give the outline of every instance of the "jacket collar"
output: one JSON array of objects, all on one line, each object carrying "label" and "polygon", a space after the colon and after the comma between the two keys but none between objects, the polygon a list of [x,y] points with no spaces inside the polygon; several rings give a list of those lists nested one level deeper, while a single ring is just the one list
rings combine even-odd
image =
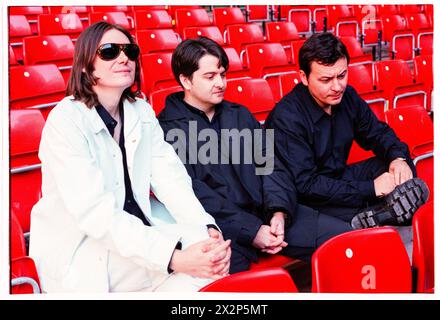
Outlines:
[{"label": "jacket collar", "polygon": [[[194,119],[194,113],[189,110],[185,105],[183,100],[184,96],[184,92],[178,92],[171,94],[166,98],[165,107],[161,112],[157,118],[161,121],[170,121],[182,119]],[[233,103],[223,100],[218,107],[222,107],[222,112],[230,112],[232,107],[233,108],[238,106]]]}]

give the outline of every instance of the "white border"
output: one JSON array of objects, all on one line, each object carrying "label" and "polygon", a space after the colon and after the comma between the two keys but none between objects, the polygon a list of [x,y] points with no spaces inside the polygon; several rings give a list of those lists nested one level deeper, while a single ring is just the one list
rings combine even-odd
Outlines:
[{"label": "white border", "polygon": [[[435,246],[436,267],[435,294],[314,294],[306,293],[284,294],[268,294],[200,293],[135,293],[113,294],[55,294],[33,295],[9,295],[9,272],[5,272],[9,267],[9,154],[8,87],[8,74],[7,17],[7,7],[22,5],[54,5],[53,0],[7,0],[1,2],[2,33],[0,38],[2,51],[1,53],[2,79],[1,135],[0,202],[1,213],[0,218],[0,299],[11,300],[51,300],[70,299],[77,300],[81,299],[136,300],[148,299],[153,300],[171,299],[182,300],[220,300],[224,299],[231,300],[257,299],[268,300],[329,300],[338,299],[371,300],[381,299],[386,300],[397,299],[404,300],[439,299],[440,295],[439,250],[439,245]],[[439,24],[439,16],[440,4],[433,0],[423,1],[423,3],[434,5],[434,34],[434,52],[438,54],[434,55],[434,70],[440,66],[439,55],[438,35],[440,35]],[[317,1],[313,0],[277,0],[270,3],[277,4],[290,4],[294,3],[299,5],[336,4],[346,4],[346,0]],[[190,3],[196,5],[219,5],[233,1],[194,0],[164,0],[159,3],[164,5],[171,4],[177,5]],[[352,0],[349,4],[414,4],[413,0],[402,0],[398,1],[386,0],[376,0],[364,1]],[[439,204],[435,204],[435,244],[440,244],[439,227]],[[57,5],[92,5],[92,0],[78,0],[74,1],[62,0],[57,2]],[[139,5],[158,4],[159,1],[147,0],[129,0],[123,5]],[[234,1],[234,5],[257,4],[267,4],[267,1],[258,0]],[[440,72],[434,75],[434,90],[438,100],[440,77]],[[122,0],[106,0],[104,5],[116,5],[121,4]],[[435,186],[439,184],[439,173],[435,170]],[[439,167],[436,151],[435,153],[435,169]],[[435,113],[434,123],[440,122],[439,115]],[[438,130],[435,130],[435,141],[439,141]],[[439,106],[436,111],[440,112]]]}]

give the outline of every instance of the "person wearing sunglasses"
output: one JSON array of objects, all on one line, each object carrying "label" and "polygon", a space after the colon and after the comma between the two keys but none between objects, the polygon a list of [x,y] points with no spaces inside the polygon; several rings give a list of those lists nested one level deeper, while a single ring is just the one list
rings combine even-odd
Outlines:
[{"label": "person wearing sunglasses", "polygon": [[[170,144],[164,141],[163,132],[150,105],[139,97],[140,79],[139,48],[129,33],[121,27],[104,22],[98,22],[85,29],[76,42],[72,72],[67,87],[67,96],[50,112],[42,133],[39,155],[42,165],[42,197],[32,210],[30,256],[35,260],[43,292],[122,292],[145,291],[197,291],[203,286],[228,274],[231,252],[229,240],[225,241],[214,220],[204,209],[193,193],[190,177]],[[150,188],[161,203],[150,200]]]}]

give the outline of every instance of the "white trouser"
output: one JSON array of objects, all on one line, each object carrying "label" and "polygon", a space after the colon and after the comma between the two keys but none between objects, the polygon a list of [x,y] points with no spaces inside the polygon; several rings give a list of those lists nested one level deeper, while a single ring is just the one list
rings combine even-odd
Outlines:
[{"label": "white trouser", "polygon": [[[161,272],[152,271],[142,267],[122,257],[115,253],[109,253],[108,266],[109,288],[110,292],[163,291],[197,291],[214,280],[194,277],[181,273],[174,273],[170,274]],[[159,203],[152,199],[152,209],[155,216],[159,219],[163,218],[166,224],[161,224],[159,220],[155,220],[156,227],[161,229],[166,234],[180,235],[183,249],[196,242],[209,238],[206,226],[171,224],[169,218],[165,218],[168,214],[165,208]]]}]

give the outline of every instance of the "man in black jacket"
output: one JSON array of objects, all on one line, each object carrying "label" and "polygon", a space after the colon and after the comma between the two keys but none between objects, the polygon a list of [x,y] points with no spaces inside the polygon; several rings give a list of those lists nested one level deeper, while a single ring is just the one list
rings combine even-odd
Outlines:
[{"label": "man in black jacket", "polygon": [[[298,191],[299,202],[348,222],[355,228],[373,227],[386,224],[398,225],[410,223],[412,217],[417,208],[427,200],[429,192],[424,182],[416,178],[415,168],[410,156],[407,145],[399,140],[392,129],[385,123],[379,121],[365,101],[363,101],[352,87],[347,85],[349,56],[343,43],[330,32],[312,35],[304,44],[299,53],[300,75],[302,81],[275,106],[266,122],[266,128],[275,129],[275,146],[276,154],[289,170]],[[347,159],[354,140],[363,148],[374,152],[374,157],[353,165],[347,165]]]},{"label": "man in black jacket", "polygon": [[280,161],[273,156],[273,140],[268,133],[262,130],[259,123],[245,107],[223,100],[226,83],[225,74],[228,68],[228,59],[223,49],[213,41],[204,37],[184,41],[176,48],[172,58],[172,68],[176,79],[185,91],[168,96],[165,107],[158,117],[167,141],[173,145],[185,165],[188,172],[192,179],[193,189],[207,212],[213,216],[221,229],[225,239],[231,239],[232,252],[230,273],[248,270],[251,261],[256,261],[258,250],[271,254],[281,253],[296,258],[308,260],[317,247],[332,236],[351,230],[349,223],[327,216],[305,206],[297,205],[295,188],[291,183],[291,177]]}]

